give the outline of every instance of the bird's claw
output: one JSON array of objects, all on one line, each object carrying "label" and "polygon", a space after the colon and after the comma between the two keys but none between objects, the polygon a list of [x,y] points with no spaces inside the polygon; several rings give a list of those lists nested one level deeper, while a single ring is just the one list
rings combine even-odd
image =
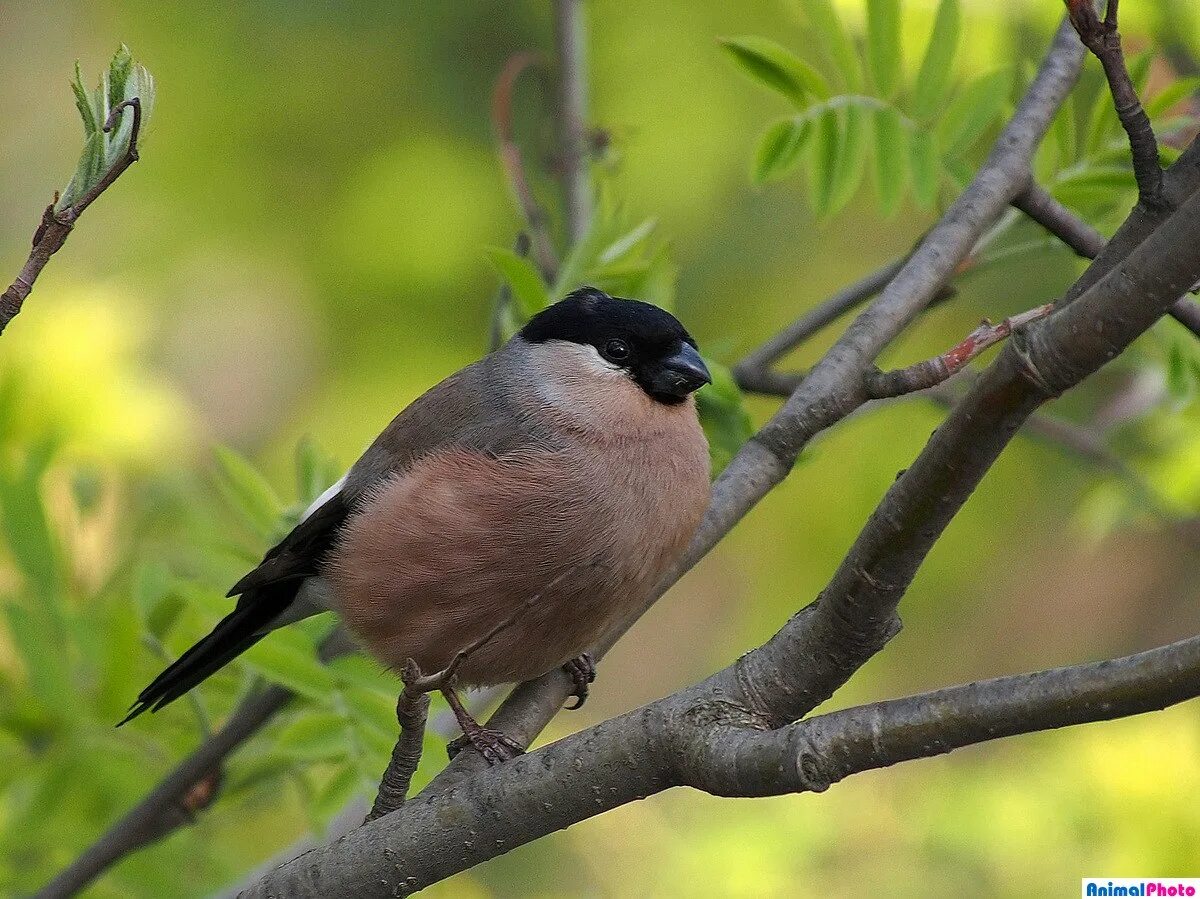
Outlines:
[{"label": "bird's claw", "polygon": [[590,654],[584,653],[562,665],[564,671],[572,678],[574,689],[571,695],[577,699],[573,705],[566,706],[568,710],[575,710],[581,708],[587,700],[589,693],[589,685],[595,681],[596,675],[595,663]]},{"label": "bird's claw", "polygon": [[508,761],[525,753],[524,747],[500,731],[479,727],[466,730],[463,735],[447,744],[448,757],[452,760],[468,745],[480,753],[490,766]]}]

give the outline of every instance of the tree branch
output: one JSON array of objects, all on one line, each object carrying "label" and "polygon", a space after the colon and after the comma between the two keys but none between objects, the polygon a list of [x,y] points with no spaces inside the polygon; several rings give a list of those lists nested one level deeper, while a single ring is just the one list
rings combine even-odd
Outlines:
[{"label": "tree branch", "polygon": [[593,200],[591,191],[589,138],[587,128],[588,93],[586,63],[586,29],[584,19],[583,0],[555,0],[555,37],[557,54],[559,103],[557,119],[560,131],[559,137],[568,242],[574,245],[590,228]]},{"label": "tree branch", "polygon": [[686,768],[689,785],[722,796],[763,796],[806,791],[819,792],[850,775],[916,759],[933,757],[965,746],[1016,735],[1126,717],[1162,709],[1200,696],[1200,636],[1118,659],[993,679],[888,701],[865,705],[811,718],[769,733],[729,728],[694,743],[704,749]]},{"label": "tree branch", "polygon": [[[1192,238],[1200,222],[1200,192],[1095,286],[1010,341],[961,404],[887,493],[818,601],[793,618],[772,640],[700,684],[483,774],[476,772],[268,875],[248,895],[362,896],[409,893],[538,837],[626,802],[684,783],[732,796],[822,788],[846,774],[1009,734],[1147,710],[1196,695],[1200,688],[1200,644],[1189,642],[1125,660],[976,685],[789,724],[812,710],[882,646],[897,628],[896,607],[925,555],[1023,420],[1039,405],[1093,373],[1153,324],[1178,294],[1179,285],[1200,278],[1200,247]],[[1071,702],[1069,691],[1078,691],[1083,701]]]},{"label": "tree branch", "polygon": [[1046,304],[1018,315],[1006,318],[998,326],[985,319],[980,326],[953,348],[933,358],[896,370],[885,372],[876,370],[867,376],[867,391],[873,399],[891,398],[928,389],[944,382],[988,348],[1006,339],[1017,329],[1048,316],[1053,310],[1053,304]]},{"label": "tree branch", "polygon": [[114,107],[103,127],[105,134],[112,131],[125,109],[132,110],[133,121],[125,153],[117,159],[101,179],[73,205],[61,211],[54,210],[59,196],[46,209],[32,241],[33,246],[29,257],[14,281],[0,296],[0,334],[20,311],[39,276],[51,257],[62,247],[81,214],[138,159],[138,139],[140,134],[142,115],[140,99],[135,97]]},{"label": "tree branch", "polygon": [[1152,208],[1163,205],[1163,178],[1159,158],[1157,141],[1149,118],[1141,104],[1127,68],[1118,29],[1118,0],[1107,0],[1107,12],[1103,23],[1098,17],[1093,0],[1065,0],[1070,20],[1087,48],[1097,57],[1103,68],[1119,119],[1128,136],[1133,158],[1133,165],[1141,203]]},{"label": "tree branch", "polygon": [[403,673],[404,686],[397,701],[397,718],[400,734],[382,778],[376,799],[365,820],[369,822],[399,808],[405,803],[412,778],[419,764],[423,748],[423,740],[430,702],[429,691],[420,689],[416,686],[421,676],[416,664],[410,658]]}]

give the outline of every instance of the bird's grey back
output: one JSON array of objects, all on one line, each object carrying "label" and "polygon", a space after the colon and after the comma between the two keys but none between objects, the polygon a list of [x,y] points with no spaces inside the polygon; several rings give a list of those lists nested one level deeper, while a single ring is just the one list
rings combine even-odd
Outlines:
[{"label": "bird's grey back", "polygon": [[412,465],[417,460],[439,450],[460,446],[496,457],[519,450],[556,448],[560,443],[544,419],[536,414],[536,407],[525,384],[533,373],[526,371],[527,359],[518,340],[514,340],[482,359],[453,374],[413,401],[393,419],[349,471],[342,493],[350,506],[389,476]]}]

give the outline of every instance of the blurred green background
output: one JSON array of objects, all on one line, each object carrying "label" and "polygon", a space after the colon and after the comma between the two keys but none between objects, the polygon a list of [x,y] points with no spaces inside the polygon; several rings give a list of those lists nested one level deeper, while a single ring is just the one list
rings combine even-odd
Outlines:
[{"label": "blurred green background", "polygon": [[[86,215],[0,343],[0,602],[0,892],[25,893],[45,882],[146,791],[261,675],[302,688],[304,699],[230,762],[224,795],[191,826],[124,862],[91,889],[94,896],[206,895],[325,823],[355,792],[370,793],[390,746],[392,680],[358,660],[324,679],[310,670],[313,630],[214,679],[196,698],[116,732],[111,726],[142,684],[222,615],[224,588],[260,553],[291,507],[345,467],[400,407],[484,350],[496,277],[485,248],[510,246],[520,224],[494,151],[488,111],[492,80],[511,53],[552,46],[549,2],[235,2],[205,9],[178,1],[0,2],[0,275],[6,283],[22,265],[40,211],[71,174],[81,141],[67,79],[78,57],[90,83],[121,41],[156,75],[159,101],[138,162]],[[1083,875],[1196,875],[1200,869],[1200,721],[1192,705],[1128,721],[1010,740],[851,779],[821,795],[733,801],[678,790],[581,824],[452,879],[430,895],[832,895],[1069,894]],[[831,707],[994,675],[1130,652],[1198,632],[1200,441],[1194,342],[1169,320],[1054,413],[1100,429],[1142,485],[1029,438],[1015,441],[933,552],[904,603],[905,631],[833,700]],[[679,275],[673,305],[710,357],[728,364],[833,290],[910,248],[983,155],[996,123],[947,164],[934,203],[882,218],[869,176],[842,211],[817,220],[804,176],[755,187],[749,173],[759,136],[787,105],[740,75],[717,38],[766,35],[831,73],[796,3],[588,2],[592,120],[612,138],[596,176],[635,221],[651,217]],[[606,658],[587,708],[558,716],[548,736],[585,726],[690,683],[762,641],[819,592],[885,488],[920,449],[942,411],[908,400],[846,422],[818,441],[790,476]],[[1054,299],[1082,264],[1015,221],[958,291],[893,345],[884,361],[902,364],[939,352],[977,324]],[[1056,1],[967,1],[951,88],[1002,70],[1014,96],[1044,49],[1061,13]],[[1095,163],[1105,171],[1063,196],[1109,230],[1133,200],[1118,150],[1098,163],[1060,137],[1038,168],[1055,185]],[[1188,5],[1158,0],[1124,9],[1123,31],[1133,51],[1157,47],[1163,33],[1200,52],[1200,29]],[[547,91],[535,75],[520,84],[517,133],[535,170],[554,154]],[[937,4],[905,0],[903,71],[916,74]],[[1093,60],[1066,114],[1086,124],[1100,84]],[[1177,72],[1165,58],[1145,56],[1152,93],[1169,87]],[[863,2],[838,4],[856,42],[863,38]],[[540,175],[536,187],[558,221],[553,179]],[[796,354],[797,367],[815,359],[831,333]],[[753,420],[765,420],[776,401],[749,398]],[[1171,115],[1191,112],[1182,93]],[[440,740],[424,763],[441,764]]]}]

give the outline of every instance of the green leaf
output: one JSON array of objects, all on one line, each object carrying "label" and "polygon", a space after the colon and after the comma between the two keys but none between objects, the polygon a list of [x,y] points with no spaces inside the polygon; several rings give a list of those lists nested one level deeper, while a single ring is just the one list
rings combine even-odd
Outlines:
[{"label": "green leaf", "polygon": [[310,761],[345,759],[347,752],[347,721],[339,714],[323,711],[308,711],[282,729],[275,740],[275,748],[282,752],[295,758]]},{"label": "green leaf", "polygon": [[126,99],[126,89],[133,66],[133,60],[128,47],[122,44],[112,58],[106,78],[107,110],[111,110]]},{"label": "green leaf", "polygon": [[781,94],[798,107],[803,106],[811,96],[825,100],[829,95],[829,89],[822,76],[808,64],[781,45],[769,39],[755,36],[740,36],[720,39],[720,43],[742,70],[757,82]]},{"label": "green leaf", "polygon": [[939,154],[936,138],[931,130],[919,128],[912,131],[910,144],[914,198],[919,206],[925,209],[931,209],[936,202],[938,190]]},{"label": "green leaf", "polygon": [[961,14],[959,0],[941,0],[935,19],[930,39],[915,84],[913,96],[913,109],[916,117],[925,120],[932,119],[942,105],[951,76],[952,66],[960,36]]},{"label": "green leaf", "polygon": [[74,704],[74,694],[67,676],[68,669],[63,637],[49,621],[49,616],[37,613],[20,605],[8,604],[4,610],[14,649],[21,658],[30,689],[49,712],[57,714],[66,713]]},{"label": "green leaf", "polygon": [[891,106],[875,109],[873,118],[875,142],[874,151],[874,170],[881,212],[886,218],[895,215],[907,186],[909,172],[908,137],[898,110]]},{"label": "green leaf", "polygon": [[1012,70],[1007,68],[978,77],[971,82],[951,100],[944,114],[939,118],[936,129],[939,143],[947,155],[960,155],[968,150],[992,123],[998,119],[1006,104],[1012,81]]},{"label": "green leaf", "polygon": [[788,117],[773,123],[761,137],[756,153],[752,173],[752,180],[758,184],[779,180],[792,173],[800,161],[813,132],[811,121],[803,117]]},{"label": "green leaf", "polygon": [[1079,148],[1078,124],[1074,104],[1066,103],[1060,109],[1051,126],[1051,132],[1059,151],[1058,163],[1060,167],[1064,168],[1072,164],[1078,158]]},{"label": "green leaf", "polygon": [[832,200],[833,182],[836,169],[841,139],[840,118],[835,109],[826,109],[818,116],[815,127],[815,136],[810,153],[809,176],[809,189],[815,215],[818,219],[825,218],[829,213]]},{"label": "green leaf", "polygon": [[551,300],[545,284],[533,263],[528,259],[510,250],[497,247],[491,247],[486,249],[489,260],[508,284],[525,320],[529,319],[550,305]]},{"label": "green leaf", "polygon": [[849,104],[843,111],[841,118],[841,138],[831,188],[830,215],[840,212],[854,196],[862,182],[865,173],[871,124],[869,112],[858,104]]},{"label": "green leaf", "polygon": [[217,466],[216,479],[218,488],[228,503],[241,514],[248,525],[261,536],[268,537],[272,535],[282,512],[281,502],[270,484],[244,457],[228,447],[218,446],[214,451],[214,458]]},{"label": "green leaf", "polygon": [[126,152],[132,132],[133,113],[128,111],[122,114],[116,127],[107,134],[102,130],[110,111],[122,102],[138,97],[140,103],[143,134],[153,111],[155,96],[154,79],[143,66],[135,64],[126,46],[122,45],[110,62],[97,89],[90,92],[84,87],[80,66],[77,61],[71,87],[84,126],[85,144],[74,174],[63,191],[55,208],[60,211],[76,204]]},{"label": "green leaf", "polygon": [[298,499],[307,507],[340,477],[340,470],[337,464],[320,446],[311,436],[305,436],[297,444],[295,455],[296,486]]},{"label": "green leaf", "polygon": [[396,697],[399,691],[398,685],[390,694],[371,689],[342,691],[342,699],[350,712],[350,717],[357,726],[367,729],[377,736],[382,736],[386,738],[385,749],[389,749],[397,737]]},{"label": "green leaf", "polygon": [[1192,76],[1177,79],[1170,84],[1154,97],[1145,103],[1145,110],[1153,120],[1168,113],[1176,106],[1200,92],[1200,77]]},{"label": "green leaf", "polygon": [[23,462],[15,471],[0,471],[0,515],[9,552],[32,592],[39,596],[43,602],[58,604],[63,586],[62,553],[57,539],[51,527],[42,494],[42,483],[55,449],[53,441],[47,440],[31,448]]},{"label": "green leaf", "polygon": [[156,638],[162,641],[169,634],[185,606],[185,600],[181,593],[175,589],[175,582],[165,564],[161,562],[152,562],[139,565],[136,572],[132,591],[134,602],[146,630]]},{"label": "green leaf", "polygon": [[744,405],[743,397],[730,372],[726,367],[711,360],[705,360],[713,381],[696,394],[697,410],[709,444],[714,476],[723,468],[753,433],[752,421]]},{"label": "green leaf", "polygon": [[1194,393],[1196,386],[1195,373],[1180,343],[1176,341],[1170,345],[1168,352],[1166,375],[1166,385],[1169,393],[1177,403],[1184,403],[1190,400]]},{"label": "green leaf", "polygon": [[1117,166],[1096,166],[1068,174],[1055,183],[1050,192],[1062,203],[1078,210],[1083,210],[1095,203],[1108,204],[1119,201],[1124,193],[1132,192],[1136,186],[1132,171],[1128,168]]},{"label": "green leaf", "polygon": [[75,70],[71,85],[76,100],[76,104],[83,122],[85,138],[89,137],[100,129],[103,123],[97,120],[98,112],[94,107],[91,98],[83,85],[80,65],[77,59],[75,66]]},{"label": "green leaf", "polygon": [[807,18],[813,27],[825,50],[839,71],[846,86],[852,93],[861,90],[863,80],[857,52],[830,0],[800,0],[800,4]]},{"label": "green leaf", "polygon": [[867,0],[867,50],[873,79],[880,96],[886,98],[892,97],[898,85],[901,65],[901,0]]},{"label": "green leaf", "polygon": [[319,702],[328,701],[334,692],[334,679],[316,655],[315,647],[301,632],[290,629],[273,632],[271,639],[262,641],[249,650],[243,657],[247,666],[272,681],[287,687],[296,693]]},{"label": "green leaf", "polygon": [[396,687],[397,681],[395,675],[388,672],[372,659],[359,653],[342,656],[329,662],[327,667],[339,685],[357,690],[367,690],[385,693],[394,697],[397,692]]},{"label": "green leaf", "polygon": [[345,765],[318,791],[312,802],[311,812],[319,821],[328,821],[350,801],[354,796],[360,792],[361,782],[358,771],[352,765]]},{"label": "green leaf", "polygon": [[598,256],[598,262],[603,266],[609,266],[629,256],[645,244],[657,227],[657,219],[647,219],[616,240],[604,249]]},{"label": "green leaf", "polygon": [[959,156],[943,155],[942,163],[946,171],[960,190],[965,190],[973,180],[975,175],[975,169]]}]

